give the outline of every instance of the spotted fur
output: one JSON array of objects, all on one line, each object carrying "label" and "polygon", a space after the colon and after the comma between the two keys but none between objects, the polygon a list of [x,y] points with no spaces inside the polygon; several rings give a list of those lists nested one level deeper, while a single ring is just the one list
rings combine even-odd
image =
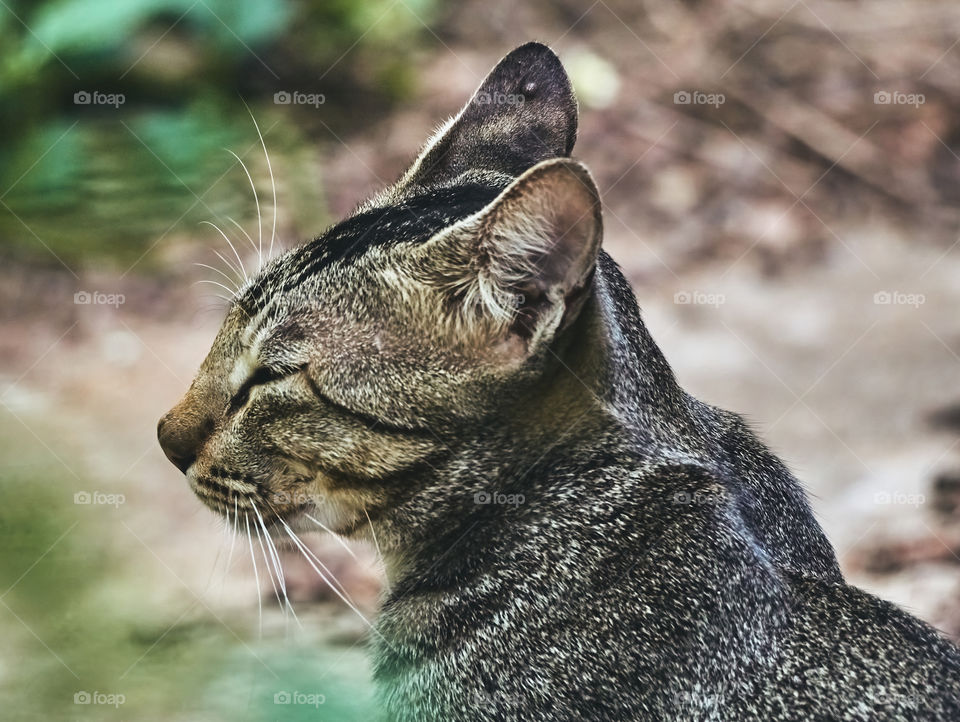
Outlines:
[{"label": "spotted fur", "polygon": [[[847,585],[798,482],[735,415],[703,404],[683,392],[642,322],[631,289],[613,260],[599,248],[602,233],[599,194],[585,167],[569,158],[576,132],[576,105],[564,70],[549,49],[532,42],[503,59],[460,114],[445,125],[402,179],[322,235],[270,263],[239,295],[186,397],[160,422],[161,443],[206,505],[247,519],[255,505],[275,532],[281,520],[302,531],[304,514],[318,515],[345,537],[378,537],[391,581],[371,644],[384,715],[393,720],[960,720],[960,653],[932,628],[889,604]],[[523,104],[485,102],[500,97],[525,97]]]}]

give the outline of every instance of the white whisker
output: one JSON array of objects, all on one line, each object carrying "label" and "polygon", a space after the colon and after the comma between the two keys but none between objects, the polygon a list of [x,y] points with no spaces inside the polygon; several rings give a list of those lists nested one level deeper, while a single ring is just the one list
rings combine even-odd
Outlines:
[{"label": "white whisker", "polygon": [[256,120],[251,110],[244,101],[245,105],[257,131],[263,149],[271,179],[273,199],[273,224],[269,249],[268,254],[268,259],[272,258],[275,235],[276,235],[277,209],[275,181],[271,162],[262,133]]},{"label": "white whisker", "polygon": [[383,638],[373,625],[348,598],[333,586],[330,581],[311,560],[310,556],[306,554],[306,548],[302,541],[293,533],[283,520],[281,521],[291,538],[304,555],[308,563],[321,578],[330,588],[374,633]]},{"label": "white whisker", "polygon": [[237,500],[235,496],[235,506],[233,519],[231,525],[231,520],[229,512],[229,506],[227,509],[227,515],[228,527],[230,534],[230,546],[229,550],[226,570],[226,574],[229,574],[232,563],[232,559],[236,542],[237,534],[236,526],[238,521],[238,515]]},{"label": "white whisker", "polygon": [[[261,533],[258,527],[254,524],[254,529],[257,535],[263,558],[265,567],[277,600],[279,606],[285,610],[277,585],[274,579],[274,573],[272,567],[272,562],[269,558],[265,547]],[[254,504],[254,509],[256,508]]]},{"label": "white whisker", "polygon": [[225,149],[229,153],[234,156],[241,165],[248,179],[254,196],[258,219],[259,241],[259,246],[254,246],[258,253],[258,265],[262,267],[262,224],[261,213],[258,195],[250,173],[245,164],[239,156],[231,150]]},{"label": "white whisker", "polygon": [[245,515],[247,537],[248,537],[249,548],[253,565],[257,592],[258,609],[259,617],[260,633],[262,637],[262,606],[261,591],[258,574],[250,531],[249,514]]},{"label": "white whisker", "polygon": [[226,297],[220,294],[206,294],[200,298],[207,299],[217,298],[223,302],[223,305],[216,305],[211,307],[211,309],[216,308],[217,310],[221,310],[225,307],[229,307],[233,301],[232,297]]},{"label": "white whisker", "polygon": [[365,506],[364,509],[364,514],[368,522],[374,544],[384,572],[384,583],[388,593],[391,591],[389,580],[386,573],[386,563],[381,550],[373,525]]},{"label": "white whisker", "polygon": [[226,265],[231,271],[235,273],[238,277],[243,278],[244,276],[240,268],[237,267],[234,263],[230,261],[225,257],[218,251],[216,249],[212,249],[214,254],[216,254]]},{"label": "white whisker", "polygon": [[331,534],[336,541],[356,560],[358,560],[358,558],[354,552],[341,537],[334,533],[334,532],[319,521],[308,514],[304,514],[304,516],[325,531]]},{"label": "white whisker", "polygon": [[279,519],[289,533],[294,535],[302,550],[306,554],[328,574],[335,584],[339,587],[340,591],[349,596],[347,591],[343,584],[338,580],[336,576],[323,562],[316,553],[305,544],[282,519]]},{"label": "white whisker", "polygon": [[[305,553],[328,574],[335,584],[339,587],[340,591],[349,596],[345,586],[338,580],[336,576],[323,562],[316,553],[305,544],[298,536],[297,538],[302,546],[302,551]],[[283,523],[289,533],[295,534],[291,528],[287,525],[286,525],[281,518],[281,523]]]},{"label": "white whisker", "polygon": [[214,228],[218,231],[230,247],[238,261],[245,281],[249,279],[249,278],[242,260],[237,250],[229,237],[215,224],[209,221],[201,221],[200,223],[212,226]]},{"label": "white whisker", "polygon": [[227,215],[227,220],[231,222],[244,235],[251,245],[251,246],[256,252],[257,247],[252,238],[242,226],[235,220],[231,217]]},{"label": "white whisker", "polygon": [[[229,293],[231,297],[223,299],[229,303],[234,299],[236,295],[236,291],[232,290],[223,284],[213,280],[207,279],[201,279],[192,285],[197,285],[205,283],[217,286],[217,287],[221,288]],[[217,295],[217,297],[224,298],[221,296]]]},{"label": "white whisker", "polygon": [[220,269],[214,267],[204,263],[195,262],[194,265],[206,268],[219,274],[226,280],[232,284],[234,284],[233,288],[235,295],[239,290],[239,286],[237,286],[235,280],[226,273]]},{"label": "white whisker", "polygon": [[298,626],[302,626],[297,617],[292,605],[289,600],[286,588],[285,579],[280,561],[279,555],[268,532],[262,516],[256,504],[253,504],[253,508],[256,514],[263,532],[267,547],[270,553],[284,599],[282,603],[291,613]]}]

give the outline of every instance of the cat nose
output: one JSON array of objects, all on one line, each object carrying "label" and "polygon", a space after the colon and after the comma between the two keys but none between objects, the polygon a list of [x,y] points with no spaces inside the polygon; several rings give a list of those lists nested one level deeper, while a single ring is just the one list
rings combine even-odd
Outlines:
[{"label": "cat nose", "polygon": [[205,434],[203,428],[199,425],[184,424],[170,412],[160,419],[157,430],[159,443],[168,459],[184,474],[196,459],[198,451],[203,442]]}]

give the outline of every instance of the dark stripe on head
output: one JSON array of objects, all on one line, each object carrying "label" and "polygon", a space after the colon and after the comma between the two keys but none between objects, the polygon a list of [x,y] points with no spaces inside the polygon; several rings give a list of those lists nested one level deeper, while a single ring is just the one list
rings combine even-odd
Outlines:
[{"label": "dark stripe on head", "polygon": [[465,184],[458,186],[439,189],[415,196],[388,207],[371,209],[344,220],[265,270],[246,291],[238,304],[251,315],[264,308],[269,295],[289,291],[334,262],[350,263],[374,247],[381,247],[404,243],[424,242],[445,228],[480,210],[492,201],[502,189],[497,187],[478,184]]}]

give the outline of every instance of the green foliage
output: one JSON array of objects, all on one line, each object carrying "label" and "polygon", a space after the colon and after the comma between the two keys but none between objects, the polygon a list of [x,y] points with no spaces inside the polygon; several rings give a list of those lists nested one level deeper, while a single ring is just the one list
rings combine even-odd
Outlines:
[{"label": "green foliage", "polygon": [[[149,580],[161,562],[132,535],[127,503],[120,507],[74,504],[74,492],[105,487],[72,476],[8,416],[0,418],[0,458],[19,460],[0,474],[0,493],[8,502],[0,506],[0,633],[4,646],[0,696],[2,719],[50,721],[69,720],[163,720],[186,719],[225,720],[364,720],[373,717],[369,673],[362,646],[334,646],[322,639],[265,631],[261,638],[249,617],[219,619],[185,591],[176,598],[158,598]],[[84,692],[123,695],[120,706],[74,704],[74,695]],[[275,694],[300,693],[299,703],[276,704]]]},{"label": "green foliage", "polygon": [[[0,215],[0,233],[13,241],[7,247],[27,253],[35,252],[39,237],[69,263],[80,261],[86,256],[111,257],[128,264],[141,255],[149,243],[181,228],[195,229],[200,220],[227,217],[248,218],[255,208],[243,173],[224,148],[235,148],[238,155],[251,146],[260,151],[256,133],[247,115],[234,120],[232,111],[210,103],[197,103],[178,111],[144,110],[123,120],[96,117],[72,124],[58,119],[27,134],[22,142],[12,150],[3,166],[2,184],[9,189],[4,201],[17,215]],[[247,127],[241,127],[241,119],[247,119]]]},{"label": "green foliage", "polygon": [[[263,129],[276,167],[288,195],[278,198],[281,226],[310,237],[326,222],[315,172],[309,168],[314,140],[308,134],[352,122],[347,116],[367,117],[357,99],[367,91],[392,99],[408,92],[410,79],[405,60],[430,13],[433,0],[301,3],[283,0],[52,0],[41,2],[9,0],[0,10],[0,248],[7,253],[54,262],[50,250],[69,264],[110,262],[124,270],[143,256],[138,268],[149,268],[172,239],[196,236],[201,219],[228,226],[228,215],[249,228],[257,213],[246,177],[225,148],[245,158],[263,204],[272,192],[255,129],[241,97],[246,98]],[[292,89],[325,94],[328,101],[315,112],[324,122],[301,122],[305,109],[273,104],[273,93]],[[123,98],[115,104],[77,104],[75,93],[96,91]],[[335,73],[322,72],[337,63]],[[351,63],[340,61],[349,51]],[[202,230],[205,240],[215,231]]]},{"label": "green foliage", "polygon": [[90,55],[119,52],[128,45],[135,34],[151,22],[166,18],[169,24],[176,20],[211,41],[223,46],[256,44],[274,38],[286,28],[291,18],[291,7],[287,0],[260,1],[256,0],[135,0],[60,0],[41,4],[27,22],[30,31],[23,34],[17,51],[12,52],[12,64],[23,72],[36,72],[44,63],[55,62],[55,56]]}]

